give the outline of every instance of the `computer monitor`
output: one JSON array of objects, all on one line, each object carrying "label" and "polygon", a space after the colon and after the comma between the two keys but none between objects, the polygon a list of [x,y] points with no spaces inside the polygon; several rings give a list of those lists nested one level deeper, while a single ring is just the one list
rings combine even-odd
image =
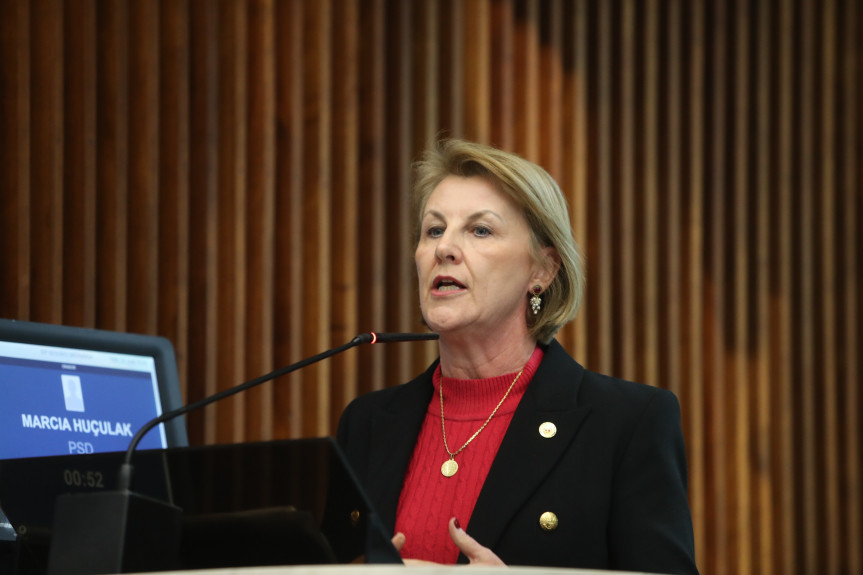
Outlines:
[{"label": "computer monitor", "polygon": [[[21,321],[0,319],[0,438],[0,459],[122,451],[126,450],[133,436],[143,424],[155,417],[182,405],[177,368],[172,343],[161,337]],[[150,431],[139,444],[140,449],[187,446],[188,442],[183,418],[177,418]]]}]

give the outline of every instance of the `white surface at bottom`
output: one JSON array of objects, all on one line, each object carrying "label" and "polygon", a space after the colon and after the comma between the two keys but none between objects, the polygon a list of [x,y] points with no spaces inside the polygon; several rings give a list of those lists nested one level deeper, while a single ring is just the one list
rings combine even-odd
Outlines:
[{"label": "white surface at bottom", "polygon": [[429,565],[415,566],[374,564],[352,565],[330,565],[250,567],[163,572],[159,575],[204,575],[363,575],[408,573],[412,575],[437,575],[469,569],[465,575],[503,575],[504,573],[516,575],[539,575],[543,574],[566,575],[652,575],[642,572],[631,572],[600,570],[541,567],[497,567],[454,565]]}]

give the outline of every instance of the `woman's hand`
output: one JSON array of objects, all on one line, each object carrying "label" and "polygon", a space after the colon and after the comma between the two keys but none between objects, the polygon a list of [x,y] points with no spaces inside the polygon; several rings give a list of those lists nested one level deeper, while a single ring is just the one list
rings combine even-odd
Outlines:
[{"label": "woman's hand", "polygon": [[[466,557],[471,565],[505,566],[502,560],[488,548],[481,545],[461,528],[456,518],[451,518],[448,524],[449,535],[454,543],[458,548]],[[397,551],[401,551],[406,539],[404,533],[396,533],[392,540],[392,542]],[[413,565],[430,564],[431,562],[413,559],[407,559],[404,564]]]},{"label": "woman's hand", "polygon": [[461,528],[456,518],[451,518],[448,525],[450,537],[462,553],[466,556],[471,566],[472,565],[505,566],[505,563],[494,553],[488,548],[481,545]]},{"label": "woman's hand", "polygon": [[[392,537],[391,541],[396,550],[400,553],[406,541],[406,537],[403,533],[399,532]],[[435,564],[434,562],[421,560],[417,559],[404,559],[404,565],[430,565]]]}]

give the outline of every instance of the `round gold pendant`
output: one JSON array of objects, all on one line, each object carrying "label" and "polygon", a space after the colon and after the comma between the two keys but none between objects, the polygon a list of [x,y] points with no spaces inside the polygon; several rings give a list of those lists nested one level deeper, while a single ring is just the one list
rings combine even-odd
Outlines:
[{"label": "round gold pendant", "polygon": [[453,459],[449,459],[442,464],[441,469],[441,473],[446,477],[451,477],[457,473],[458,469],[458,464]]}]

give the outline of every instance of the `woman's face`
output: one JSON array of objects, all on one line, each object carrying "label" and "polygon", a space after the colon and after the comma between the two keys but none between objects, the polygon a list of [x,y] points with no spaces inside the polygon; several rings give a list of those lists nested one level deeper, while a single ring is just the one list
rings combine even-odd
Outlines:
[{"label": "woman's face", "polygon": [[439,333],[472,332],[522,335],[527,330],[525,316],[529,290],[541,276],[540,268],[530,255],[531,234],[528,224],[514,201],[494,187],[487,179],[479,177],[466,178],[452,175],[445,178],[431,193],[423,211],[420,238],[415,254],[419,283],[420,303],[424,319],[431,329]]}]

